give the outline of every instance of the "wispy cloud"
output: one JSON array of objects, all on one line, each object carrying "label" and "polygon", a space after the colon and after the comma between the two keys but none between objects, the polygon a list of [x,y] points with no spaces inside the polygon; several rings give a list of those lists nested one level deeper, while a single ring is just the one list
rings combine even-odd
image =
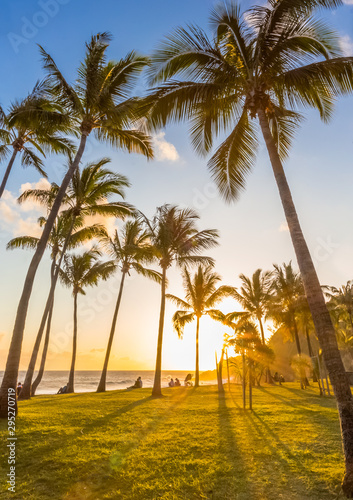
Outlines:
[{"label": "wispy cloud", "polygon": [[[352,56],[353,54],[353,41],[350,37],[349,35],[344,35],[344,36],[340,38],[340,46],[342,51],[345,56]],[[353,0],[352,1],[352,6],[353,4]]]},{"label": "wispy cloud", "polygon": [[353,0],[343,0],[343,3],[347,5],[353,5]]},{"label": "wispy cloud", "polygon": [[279,232],[285,232],[289,231],[289,228],[286,222],[282,222],[279,228]]},{"label": "wispy cloud", "polygon": [[165,160],[169,161],[174,162],[178,161],[180,157],[174,145],[165,139],[165,132],[161,132],[153,136],[153,143],[155,151],[155,157],[157,161],[165,161]]},{"label": "wispy cloud", "polygon": [[39,189],[48,188],[50,185],[46,179],[42,178],[36,183],[28,183],[22,184],[17,195],[9,191],[5,190],[2,198],[0,201],[0,228],[4,231],[8,232],[13,237],[25,235],[35,236],[39,237],[42,231],[37,222],[38,217],[45,214],[45,209],[37,203],[32,201],[26,201],[20,205],[17,201],[18,196],[28,189]]}]

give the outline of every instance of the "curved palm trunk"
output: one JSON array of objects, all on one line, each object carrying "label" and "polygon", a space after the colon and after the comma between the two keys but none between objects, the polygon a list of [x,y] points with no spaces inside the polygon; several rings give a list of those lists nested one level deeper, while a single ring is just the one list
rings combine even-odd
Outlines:
[{"label": "curved palm trunk", "polygon": [[0,186],[0,199],[2,196],[4,191],[10,174],[16,157],[18,151],[15,147],[12,154],[12,155],[10,159],[3,178],[2,182]]},{"label": "curved palm trunk", "polygon": [[54,306],[54,298],[49,312],[46,331],[40,366],[37,376],[33,382],[31,389],[31,396],[34,396],[43,376],[48,348],[50,335],[52,318]]},{"label": "curved palm trunk", "polygon": [[56,282],[55,279],[55,259],[53,259],[51,267],[51,284],[50,289],[44,311],[42,317],[40,325],[32,352],[28,368],[26,374],[24,383],[19,395],[19,400],[30,399],[31,393],[31,387],[37,358],[39,351],[42,338],[49,311],[52,310],[53,305],[54,291]]},{"label": "curved palm trunk", "polygon": [[[49,314],[52,313],[55,291],[62,262],[67,249],[74,225],[76,217],[73,217],[69,230],[66,236],[57,267],[56,264],[56,257],[54,256],[51,269],[51,285],[48,297],[39,330],[36,339],[27,371],[24,384],[19,396],[19,399],[29,399],[33,392],[31,388],[33,378],[41,341],[43,336],[45,325]],[[48,335],[50,334],[50,325],[47,329]],[[42,378],[41,376],[37,386]]]},{"label": "curved palm trunk", "polygon": [[156,366],[155,369],[154,383],[152,391],[152,397],[162,397],[161,386],[161,373],[162,355],[163,333],[164,325],[165,305],[166,283],[166,270],[167,269],[163,268],[162,276],[161,289],[161,302],[159,322],[159,326],[157,346]]},{"label": "curved palm trunk", "polygon": [[75,364],[76,360],[77,344],[77,293],[75,293],[74,296],[74,320],[73,341],[73,345],[72,358],[69,377],[68,385],[67,389],[67,393],[73,393],[74,391],[74,382]]},{"label": "curved palm trunk", "polygon": [[122,272],[122,276],[119,291],[116,305],[113,317],[106,353],[102,372],[99,384],[96,392],[105,392],[106,388],[106,378],[109,360],[112,345],[115,332],[117,319],[121,301],[126,272]]},{"label": "curved palm trunk", "polygon": [[353,400],[349,383],[338,348],[335,332],[310,253],[303,235],[281,161],[269,127],[268,121],[263,110],[259,108],[258,113],[260,124],[272,166],[293,244],[304,285],[305,291],[322,351],[324,359],[336,397],[340,420],[345,460],[346,471],[342,487],[345,494],[349,497],[353,497]]},{"label": "curved palm trunk", "polygon": [[199,387],[199,325],[200,319],[197,315],[196,335],[196,357],[195,376],[195,387]]},{"label": "curved palm trunk", "polygon": [[[44,253],[50,233],[61,205],[65,193],[71,179],[81,160],[85,147],[87,139],[87,134],[82,134],[78,150],[74,160],[67,172],[60,187],[44,228],[43,232],[31,261],[24,284],[22,294],[19,303],[11,342],[8,355],[4,374],[0,391],[0,418],[7,418],[8,414],[7,408],[8,390],[12,388],[16,390],[20,358],[25,325],[29,302],[37,269]],[[17,402],[15,409],[17,413]]]}]

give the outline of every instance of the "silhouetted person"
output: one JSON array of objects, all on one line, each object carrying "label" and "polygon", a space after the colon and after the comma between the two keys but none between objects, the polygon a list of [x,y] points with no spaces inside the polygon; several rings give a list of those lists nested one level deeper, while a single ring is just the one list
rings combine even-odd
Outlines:
[{"label": "silhouetted person", "polygon": [[192,380],[192,375],[189,373],[186,377],[184,381],[184,385],[187,387],[191,387],[193,384],[191,378]]},{"label": "silhouetted person", "polygon": [[169,384],[169,387],[174,387],[175,385],[174,381],[171,377],[171,381],[170,379],[168,386]]},{"label": "silhouetted person", "polygon": [[19,382],[17,386],[17,395],[18,397],[20,393],[22,388],[23,387],[21,382]]},{"label": "silhouetted person", "polygon": [[181,386],[180,380],[177,378],[176,377],[174,384],[176,387],[177,387]]}]

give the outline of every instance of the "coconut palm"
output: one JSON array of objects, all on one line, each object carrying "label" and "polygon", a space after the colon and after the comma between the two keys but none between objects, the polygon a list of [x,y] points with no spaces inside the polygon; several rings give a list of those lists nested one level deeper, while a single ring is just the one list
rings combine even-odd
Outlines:
[{"label": "coconut palm", "polygon": [[283,263],[282,266],[274,265],[274,269],[272,283],[273,294],[271,303],[269,307],[269,315],[277,327],[284,327],[290,332],[293,340],[295,340],[298,356],[302,354],[298,330],[298,321],[297,316],[305,301],[304,289],[302,280],[299,272],[295,272],[290,261],[288,264]]},{"label": "coconut palm", "polygon": [[117,267],[121,272],[121,278],[119,291],[112,321],[104,363],[100,380],[97,390],[97,392],[104,392],[106,388],[106,378],[111,350],[115,332],[119,309],[121,302],[126,275],[132,270],[138,274],[153,280],[160,284],[161,280],[161,274],[144,266],[145,264],[150,262],[154,259],[153,250],[150,243],[149,233],[143,229],[141,222],[135,220],[131,220],[126,222],[119,237],[119,233],[116,229],[112,238],[108,234],[100,238],[100,242],[105,251],[114,261]]},{"label": "coconut palm", "polygon": [[161,300],[158,335],[156,363],[154,382],[152,393],[153,397],[161,397],[161,375],[162,353],[165,307],[167,279],[167,271],[174,263],[179,266],[186,266],[192,264],[213,264],[213,259],[211,258],[199,255],[202,251],[217,245],[218,233],[216,230],[209,230],[197,231],[196,222],[199,218],[198,214],[192,209],[181,209],[176,206],[166,204],[158,208],[154,218],[150,221],[144,218],[148,228],[155,255],[162,270],[161,293]]},{"label": "coconut palm", "polygon": [[96,247],[84,252],[82,255],[65,255],[63,267],[59,272],[60,279],[63,285],[69,288],[72,288],[72,292],[74,300],[73,329],[73,346],[72,357],[67,392],[70,393],[74,392],[74,378],[76,358],[77,348],[77,314],[78,294],[85,295],[85,289],[89,286],[96,286],[101,279],[105,280],[109,278],[115,269],[115,264],[111,261],[101,262],[97,259],[102,253]]},{"label": "coconut palm", "polygon": [[248,319],[252,319],[258,322],[260,329],[262,342],[265,346],[264,321],[272,297],[271,292],[271,272],[257,269],[250,278],[243,274],[239,275],[241,282],[240,288],[235,291],[234,296],[244,310],[244,311],[248,313]]},{"label": "coconut palm", "polygon": [[[59,268],[66,249],[75,248],[76,246],[102,234],[105,228],[100,224],[95,224],[91,226],[82,227],[82,218],[76,219],[74,227],[69,217],[61,215],[57,217],[51,232],[50,237],[47,243],[47,247],[51,249],[50,289],[38,332],[35,341],[25,379],[20,395],[20,399],[29,399],[31,395],[34,395],[43,375],[49,340],[54,303],[54,296]],[[7,243],[7,249],[13,250],[18,248],[34,250],[38,244],[39,238],[30,236],[15,237]],[[46,323],[47,325],[41,361],[41,366],[36,379],[32,385],[33,376],[42,338]],[[37,220],[42,227],[45,223],[46,219],[41,217]],[[75,231],[68,238],[68,234],[70,230]]]},{"label": "coconut palm", "polygon": [[47,152],[60,153],[73,153],[74,149],[71,141],[59,134],[70,131],[70,121],[68,115],[63,112],[61,106],[55,103],[48,92],[48,85],[44,82],[38,82],[30,94],[21,101],[17,101],[11,105],[8,116],[2,115],[0,137],[2,144],[0,148],[0,157],[3,158],[12,153],[0,186],[0,199],[5,188],[17,155],[21,154],[21,163],[23,167],[33,166],[42,176],[47,177],[43,167],[43,158]]},{"label": "coconut palm", "polygon": [[302,277],[306,294],[325,361],[338,403],[346,461],[346,474],[343,487],[346,494],[353,494],[353,399],[338,348],[332,323],[312,259],[301,228],[283,166],[283,161],[288,154],[292,137],[302,117],[298,112],[302,108],[317,108],[322,119],[327,121],[331,115],[335,96],[353,91],[353,58],[343,57],[339,45],[339,36],[314,14],[317,7],[335,7],[342,4],[341,0],[269,0],[265,5],[254,7],[243,17],[239,6],[233,3],[220,5],[212,13],[211,20],[215,34],[212,40],[198,27],[180,28],[165,39],[153,56],[151,68],[151,82],[164,84],[152,92],[146,102],[150,126],[157,128],[171,120],[189,119],[191,123],[191,134],[194,147],[200,153],[208,153],[212,148],[214,137],[224,132],[228,135],[209,161],[210,171],[223,197],[228,201],[236,199],[245,185],[245,179],[255,162],[258,141],[255,119],[259,121],[260,128],[270,159]]},{"label": "coconut palm", "polygon": [[[74,174],[63,201],[64,205],[63,216],[64,220],[69,221],[66,228],[60,227],[65,234],[61,233],[64,239],[59,261],[56,266],[41,324],[38,332],[35,346],[24,385],[21,391],[21,399],[28,399],[31,394],[31,385],[37,356],[47,317],[52,315],[52,311],[55,289],[62,260],[70,241],[74,227],[82,227],[85,218],[91,216],[114,217],[123,218],[132,213],[132,207],[124,202],[111,200],[112,196],[125,197],[124,188],[130,185],[126,177],[104,168],[110,161],[107,157],[98,161],[87,164],[82,170],[78,168]],[[48,189],[41,189],[27,190],[20,196],[19,201],[21,203],[27,200],[33,200],[49,208],[59,188],[54,182]],[[92,237],[100,235],[102,226],[93,226],[91,232],[88,228],[83,234],[87,237]],[[42,378],[42,370],[37,376],[35,389]],[[48,319],[46,339],[49,339],[50,329],[50,323]],[[44,367],[46,356],[46,349],[43,353],[41,366]],[[79,242],[77,235],[73,241]]]},{"label": "coconut palm", "polygon": [[[56,98],[66,109],[79,134],[79,144],[76,154],[65,175],[50,212],[40,240],[28,269],[19,303],[4,375],[0,391],[0,418],[7,418],[7,400],[8,388],[16,388],[23,335],[30,297],[36,272],[46,247],[46,243],[72,177],[79,165],[89,136],[93,133],[96,139],[108,143],[117,148],[142,154],[149,158],[153,156],[149,137],[134,127],[135,119],[140,116],[137,112],[139,100],[129,96],[138,76],[148,62],[145,57],[141,57],[132,52],[120,61],[107,62],[106,53],[110,39],[109,33],[102,33],[92,37],[86,48],[86,56],[78,71],[78,78],[74,85],[69,84],[57,66],[54,59],[41,47],[44,68],[47,73],[47,79]],[[16,125],[18,118],[14,117],[13,125]]]},{"label": "coconut palm", "polygon": [[195,387],[199,387],[199,332],[200,320],[202,316],[207,315],[218,320],[221,311],[214,309],[214,306],[234,291],[233,287],[223,285],[217,288],[217,285],[222,278],[213,270],[213,266],[206,266],[199,265],[195,274],[191,276],[187,268],[183,268],[182,275],[186,301],[174,295],[168,293],[166,297],[182,309],[176,311],[173,316],[173,326],[179,337],[183,336],[184,329],[185,325],[191,322],[196,318],[196,352],[195,375]]},{"label": "coconut palm", "polygon": [[339,319],[346,316],[351,329],[353,329],[353,280],[347,282],[347,284],[342,286],[338,288],[333,286],[324,286],[325,294],[328,300],[328,306],[330,310],[338,314]]}]

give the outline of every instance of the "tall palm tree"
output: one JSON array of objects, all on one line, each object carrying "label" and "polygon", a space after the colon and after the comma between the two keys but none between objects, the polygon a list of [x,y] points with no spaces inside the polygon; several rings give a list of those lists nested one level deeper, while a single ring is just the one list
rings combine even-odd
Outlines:
[{"label": "tall palm tree", "polygon": [[110,331],[107,348],[100,381],[96,392],[104,392],[106,388],[106,378],[111,350],[115,332],[118,314],[121,302],[126,275],[132,270],[143,276],[153,280],[160,284],[161,280],[161,273],[145,267],[144,264],[151,262],[154,259],[153,250],[150,243],[149,233],[143,229],[141,222],[134,220],[127,221],[121,232],[120,237],[117,229],[111,239],[107,233],[103,238],[100,238],[100,242],[106,252],[114,261],[121,272],[121,277],[120,286]]},{"label": "tall palm tree", "polygon": [[115,264],[111,261],[103,262],[97,261],[101,253],[98,249],[94,248],[80,255],[66,255],[64,258],[64,264],[59,273],[62,284],[67,287],[72,289],[74,301],[73,345],[72,356],[67,392],[70,393],[74,392],[74,378],[77,348],[77,312],[78,294],[85,295],[85,288],[89,286],[96,286],[100,279],[107,280],[115,270]]},{"label": "tall palm tree", "polygon": [[241,282],[241,287],[234,292],[234,296],[240,304],[249,317],[258,322],[260,329],[262,342],[265,346],[264,322],[271,299],[271,272],[257,269],[250,278],[243,274],[239,275]]},{"label": "tall palm tree", "polygon": [[11,105],[8,115],[3,117],[1,124],[0,136],[2,144],[0,148],[0,157],[5,157],[12,153],[0,186],[0,199],[2,196],[17,155],[21,154],[21,162],[24,167],[33,166],[42,176],[47,177],[43,167],[42,159],[47,152],[62,153],[73,153],[74,149],[71,141],[61,135],[60,132],[65,133],[70,131],[70,120],[68,115],[63,112],[62,107],[55,103],[49,93],[46,82],[38,82],[30,94],[21,101],[17,101]]},{"label": "tall palm tree", "polygon": [[181,299],[173,294],[166,294],[166,298],[174,302],[182,310],[177,310],[173,317],[173,325],[179,337],[182,337],[185,325],[191,322],[196,318],[196,352],[195,375],[195,387],[199,387],[199,332],[200,320],[202,316],[207,315],[212,318],[218,319],[221,312],[213,307],[223,299],[234,292],[233,287],[223,285],[217,288],[217,284],[222,278],[213,270],[213,266],[206,266],[199,265],[195,274],[191,276],[187,268],[184,268],[182,274],[186,300]]},{"label": "tall palm tree", "polygon": [[[86,217],[98,215],[106,217],[112,216],[122,218],[132,213],[132,207],[124,202],[111,200],[112,196],[125,197],[124,188],[130,185],[126,177],[104,168],[110,161],[107,157],[98,161],[87,164],[81,171],[79,168],[75,171],[63,201],[64,205],[62,217],[69,221],[65,229],[66,233],[60,235],[64,237],[62,250],[53,277],[41,324],[37,336],[35,345],[24,385],[21,391],[21,400],[30,398],[32,381],[37,357],[47,318],[52,316],[52,311],[55,289],[62,260],[70,241],[74,227],[82,227]],[[48,207],[52,204],[53,199],[58,191],[58,187],[54,182],[49,189],[37,189],[25,191],[19,198],[20,204],[26,200],[33,200]],[[87,228],[81,235],[91,238],[102,234],[102,227],[94,225],[91,230]],[[49,340],[50,328],[50,323],[48,320],[46,340]],[[36,382],[36,388],[42,377],[42,371],[39,372]],[[47,350],[43,350],[44,359],[40,366],[44,367]],[[80,242],[77,237],[72,241]]]},{"label": "tall palm tree", "polygon": [[167,271],[174,263],[179,266],[184,266],[192,264],[213,264],[213,259],[199,255],[202,251],[217,245],[218,233],[216,230],[209,230],[197,231],[196,222],[199,218],[198,214],[192,209],[182,209],[172,205],[166,204],[158,208],[154,218],[150,221],[144,218],[148,228],[155,255],[162,270],[161,293],[161,299],[158,334],[156,364],[153,389],[151,394],[155,397],[161,397],[161,376],[162,354],[167,276]]},{"label": "tall palm tree", "polygon": [[[119,62],[107,61],[106,54],[110,38],[109,34],[102,33],[92,37],[86,48],[86,56],[78,71],[78,77],[74,85],[69,84],[50,55],[41,47],[44,66],[52,91],[59,102],[64,105],[79,134],[79,144],[76,154],[65,175],[50,212],[41,237],[28,269],[17,311],[13,333],[0,392],[0,418],[7,418],[7,400],[8,388],[16,388],[23,336],[30,297],[36,272],[46,247],[50,232],[62,203],[68,185],[80,163],[89,136],[92,132],[99,141],[107,142],[115,147],[142,154],[149,158],[153,156],[150,138],[134,127],[135,120],[141,116],[137,111],[139,100],[129,96],[138,76],[149,61],[132,52]],[[13,122],[14,126],[19,118],[15,117]]]},{"label": "tall palm tree", "polygon": [[[353,57],[343,57],[339,47],[339,38],[323,21],[316,19],[315,10],[319,7],[336,7],[342,4],[341,0],[270,0],[263,6],[256,6],[243,17],[239,6],[233,3],[219,6],[211,15],[215,35],[212,41],[199,27],[180,28],[166,39],[153,56],[151,68],[152,83],[166,82],[146,100],[150,126],[159,127],[169,120],[190,119],[193,145],[199,153],[209,153],[215,135],[231,130],[228,136],[213,155],[208,165],[223,197],[229,201],[237,198],[244,187],[246,177],[254,164],[258,142],[254,120],[258,119],[279,192],[315,326],[338,404],[346,462],[346,472],[343,487],[346,494],[353,494],[353,399],[338,348],[333,327],[313,262],[302,231],[283,166],[283,161],[288,153],[292,137],[302,117],[298,112],[302,107],[318,109],[322,119],[327,121],[331,114],[335,96],[353,91]],[[178,74],[182,76],[182,81],[175,80]]]},{"label": "tall palm tree", "polygon": [[[47,246],[51,251],[50,288],[46,305],[44,310],[26,374],[24,383],[20,395],[20,399],[29,399],[31,395],[35,395],[35,390],[41,379],[43,374],[49,340],[54,303],[54,295],[57,281],[58,271],[61,265],[62,257],[65,253],[66,249],[74,248],[80,244],[101,235],[104,230],[104,226],[97,224],[90,226],[83,227],[82,219],[77,219],[73,228],[72,221],[66,216],[62,215],[57,217],[53,227],[48,241]],[[30,236],[22,236],[10,240],[7,245],[7,249],[13,250],[18,248],[34,250],[38,244],[39,238]],[[41,367],[37,376],[35,387],[32,383],[36,362],[40,347],[41,342],[46,324],[47,324],[45,339],[42,355]],[[45,223],[46,218],[42,217],[37,220],[42,227]],[[75,232],[68,237],[68,233],[72,228]]]}]

